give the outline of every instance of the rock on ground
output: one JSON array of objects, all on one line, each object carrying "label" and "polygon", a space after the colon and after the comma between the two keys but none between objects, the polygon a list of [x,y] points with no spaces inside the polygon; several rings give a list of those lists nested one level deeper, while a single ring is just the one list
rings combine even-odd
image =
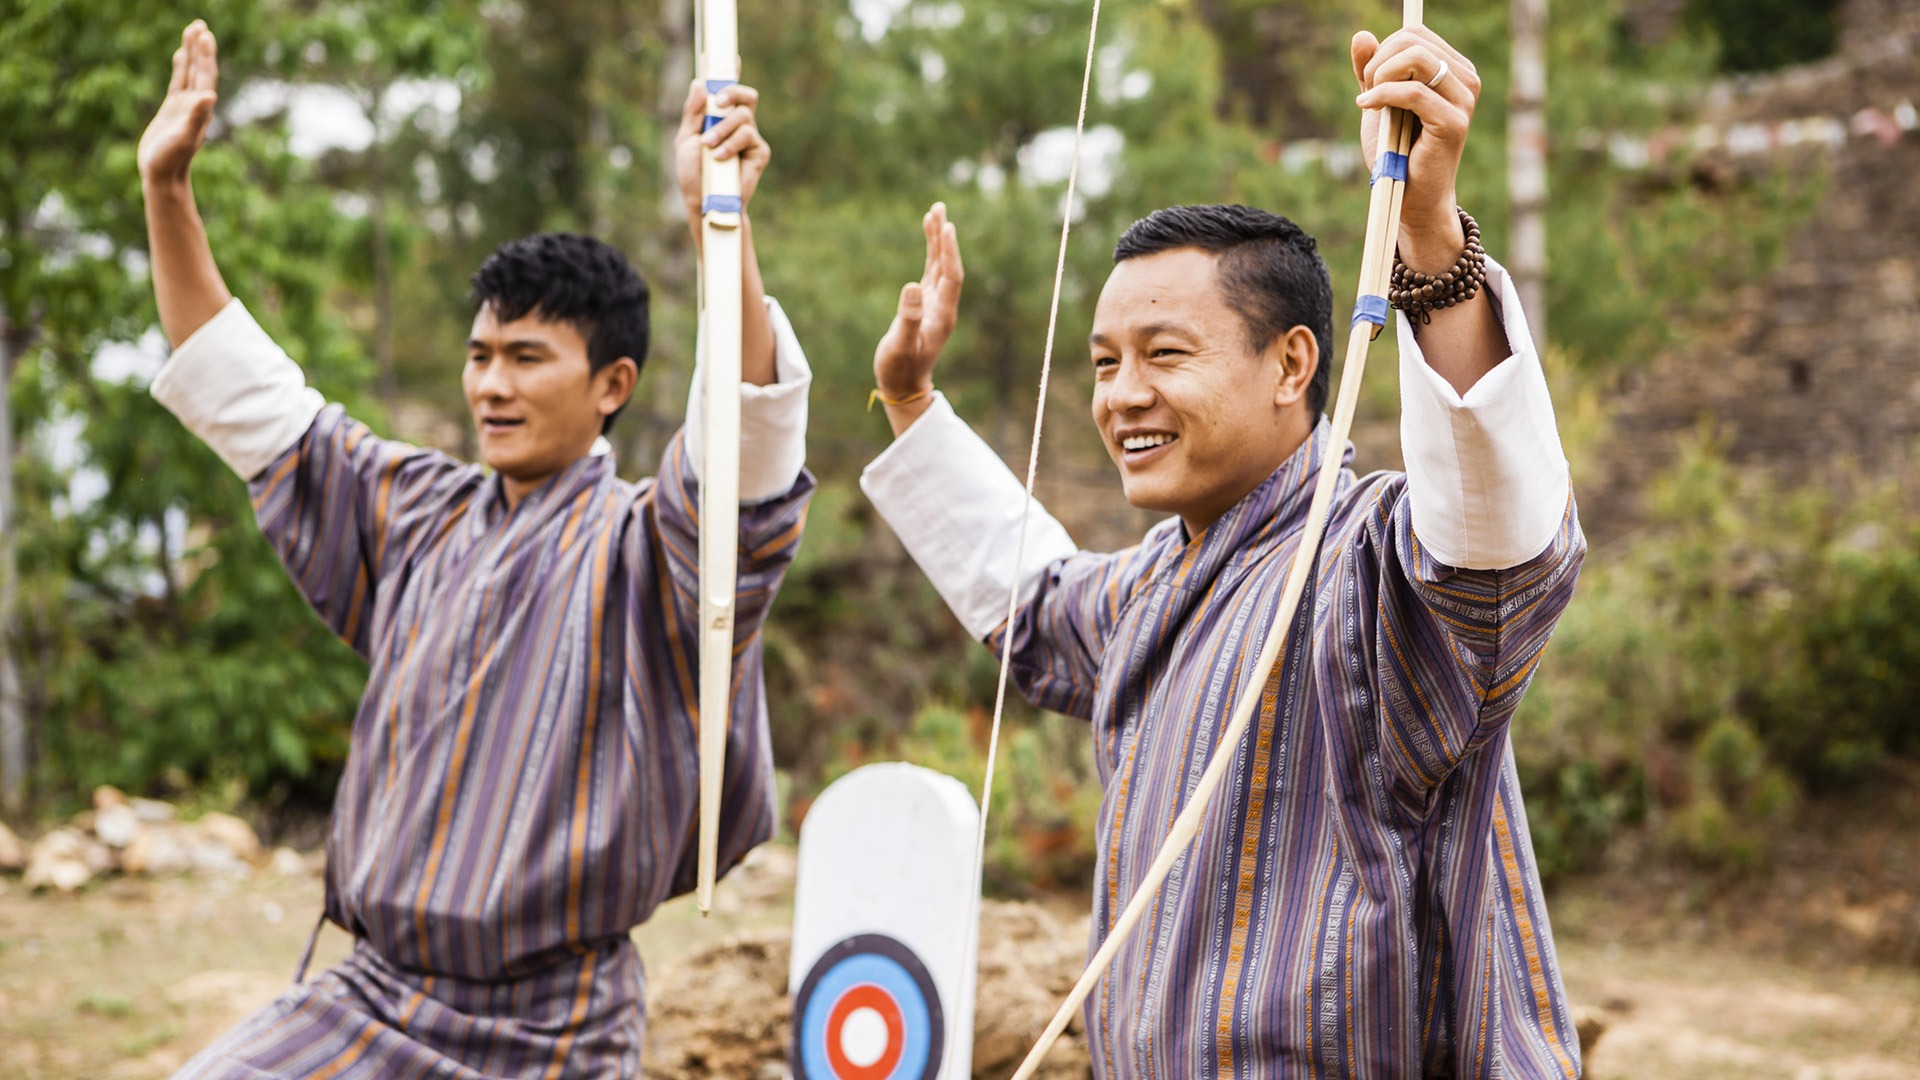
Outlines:
[{"label": "rock on ground", "polygon": [[179,826],[160,824],[144,828],[121,853],[121,865],[124,872],[134,876],[158,876],[179,874],[192,870],[195,864],[193,844],[187,831]]},{"label": "rock on ground", "polygon": [[[778,1080],[786,1059],[791,1004],[787,995],[790,935],[784,928],[735,938],[659,968],[649,979],[649,1028],[644,1070],[647,1080]],[[1045,1026],[1084,965],[1085,926],[1067,927],[1037,904],[990,902],[983,904],[973,1066],[974,1077],[998,1079],[1011,1073]],[[1038,1080],[1084,1080],[1092,1074],[1077,1018],[1054,1048],[1037,1075]]]},{"label": "rock on ground", "polygon": [[28,864],[27,849],[18,836],[0,822],[0,872],[17,872],[23,870]]},{"label": "rock on ground", "polygon": [[48,833],[34,845],[25,876],[25,885],[30,889],[49,887],[62,892],[75,891],[98,875],[112,868],[114,861],[111,853],[105,846],[77,829],[61,828]]},{"label": "rock on ground", "polygon": [[252,863],[261,857],[261,844],[253,828],[244,821],[232,815],[218,812],[210,812],[199,818],[193,826],[204,838],[224,848],[241,862]]},{"label": "rock on ground", "polygon": [[133,810],[126,805],[109,805],[96,810],[93,822],[93,832],[96,837],[111,848],[123,849],[136,840],[144,827]]},{"label": "rock on ground", "polygon": [[308,876],[309,872],[307,858],[291,848],[282,846],[275,848],[267,860],[266,871],[272,876],[284,878],[299,878]]},{"label": "rock on ground", "polygon": [[175,807],[171,804],[163,801],[136,797],[128,800],[128,804],[140,822],[147,824],[157,824],[175,821],[178,815]]}]

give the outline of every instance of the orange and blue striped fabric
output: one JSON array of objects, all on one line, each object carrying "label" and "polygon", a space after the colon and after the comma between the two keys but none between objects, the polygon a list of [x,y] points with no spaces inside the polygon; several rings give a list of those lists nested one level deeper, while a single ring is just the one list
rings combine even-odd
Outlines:
[{"label": "orange and blue striped fabric", "polygon": [[1310,640],[1296,624],[1274,675],[1260,688],[1249,684],[1296,549],[1330,430],[1324,420],[1302,450],[1199,537],[1188,538],[1178,519],[1154,528],[1139,546],[1116,554],[1081,553],[1056,562],[1014,623],[1013,676],[1035,704],[1092,721],[1102,794],[1091,948],[1103,942],[1207,765],[1240,694],[1261,694],[1259,713],[1198,836],[1084,1008],[1096,1075],[1133,1080],[1455,1077],[1576,1078],[1581,1059],[1553,947],[1509,740],[1509,723],[1572,589],[1586,548],[1570,496],[1558,533],[1536,559],[1506,570],[1461,570],[1437,564],[1413,532],[1405,475],[1342,473],[1315,584]]},{"label": "orange and blue striped fabric", "polygon": [[[697,797],[697,484],[679,436],[668,445],[657,481],[622,482],[607,457],[585,457],[508,510],[497,478],[440,454],[382,440],[330,405],[305,436],[251,485],[259,523],[311,605],[371,666],[327,840],[326,916],[357,938],[351,958],[259,1012],[187,1065],[182,1077],[608,1077],[637,1075],[644,1020],[641,965],[627,934],[662,902],[694,886]],[[759,630],[800,539],[813,480],[805,474],[783,498],[741,509],[734,708],[728,742],[720,857],[725,868],[775,831],[775,799]]]}]

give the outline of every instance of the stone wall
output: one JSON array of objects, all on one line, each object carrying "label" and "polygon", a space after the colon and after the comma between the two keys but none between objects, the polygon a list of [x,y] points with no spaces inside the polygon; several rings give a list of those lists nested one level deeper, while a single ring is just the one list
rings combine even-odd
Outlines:
[{"label": "stone wall", "polygon": [[1709,420],[1719,428],[1735,463],[1766,469],[1798,483],[1847,483],[1862,475],[1903,478],[1920,446],[1920,130],[1901,130],[1891,114],[1900,103],[1920,100],[1920,4],[1910,0],[1857,0],[1847,6],[1841,56],[1764,78],[1728,80],[1710,97],[1710,120],[1731,124],[1762,124],[1813,117],[1843,118],[1851,130],[1843,144],[1816,149],[1787,147],[1760,165],[1819,170],[1823,177],[1819,205],[1789,241],[1788,253],[1777,270],[1733,299],[1730,318],[1624,380],[1613,406],[1615,431],[1582,472],[1583,517],[1597,539],[1617,535],[1641,519],[1648,482],[1671,462],[1679,439]]}]

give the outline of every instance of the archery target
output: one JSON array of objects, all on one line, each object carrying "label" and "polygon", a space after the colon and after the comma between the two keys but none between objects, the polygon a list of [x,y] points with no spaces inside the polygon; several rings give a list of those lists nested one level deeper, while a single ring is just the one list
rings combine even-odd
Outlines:
[{"label": "archery target", "polygon": [[907,946],[884,934],[861,934],[844,939],[826,950],[807,973],[794,1000],[792,1066],[796,1080],[934,1080],[941,1066],[945,1047],[945,1019],[936,987],[925,966]]}]

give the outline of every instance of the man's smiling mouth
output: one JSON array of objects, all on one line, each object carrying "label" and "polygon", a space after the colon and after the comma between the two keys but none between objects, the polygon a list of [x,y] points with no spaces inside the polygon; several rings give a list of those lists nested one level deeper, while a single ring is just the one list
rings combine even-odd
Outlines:
[{"label": "man's smiling mouth", "polygon": [[1120,440],[1122,447],[1129,455],[1139,452],[1149,451],[1176,441],[1179,436],[1165,433],[1151,433],[1127,436]]}]

